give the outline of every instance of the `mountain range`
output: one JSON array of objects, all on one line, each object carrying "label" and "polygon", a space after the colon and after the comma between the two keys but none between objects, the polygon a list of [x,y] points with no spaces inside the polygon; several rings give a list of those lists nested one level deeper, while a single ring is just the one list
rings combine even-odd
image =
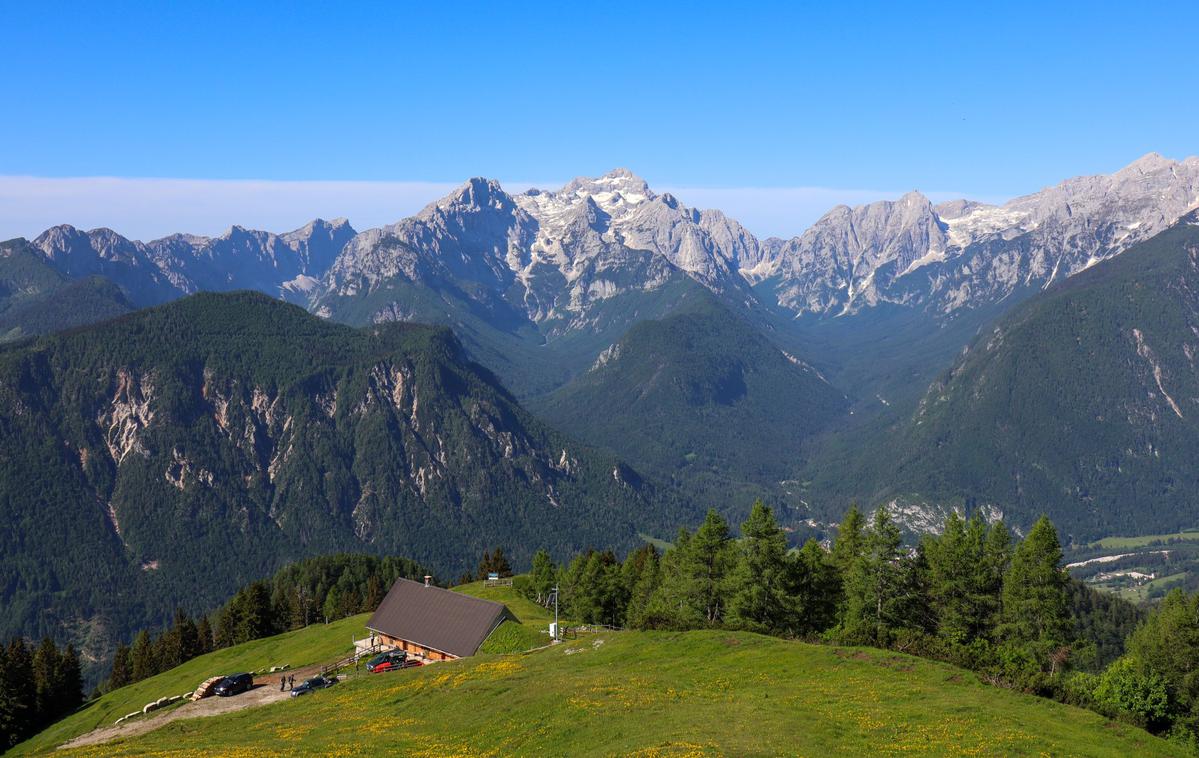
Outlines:
[{"label": "mountain range", "polygon": [[284,235],[235,227],[215,238],[181,234],[142,243],[103,229],[52,228],[34,239],[0,243],[0,417],[3,471],[5,632],[61,633],[104,651],[116,617],[136,626],[164,616],[181,592],[198,608],[287,559],[341,548],[403,553],[444,573],[459,571],[468,552],[501,543],[519,561],[541,544],[561,553],[590,545],[630,545],[640,533],[660,536],[712,505],[737,518],[755,496],[775,503],[788,530],[825,537],[850,501],[889,506],[910,531],[934,530],[951,508],[1004,516],[1019,530],[1047,511],[1071,539],[1194,525],[1192,412],[1199,313],[1192,300],[1199,159],[1172,161],[1152,153],[1111,175],[1073,179],[996,207],[965,200],[935,205],[915,191],[893,201],[835,208],[797,238],[760,240],[720,211],[691,209],[623,169],[548,191],[509,194],[495,181],[474,178],[410,218],[358,233],[343,219],[313,222]]}]

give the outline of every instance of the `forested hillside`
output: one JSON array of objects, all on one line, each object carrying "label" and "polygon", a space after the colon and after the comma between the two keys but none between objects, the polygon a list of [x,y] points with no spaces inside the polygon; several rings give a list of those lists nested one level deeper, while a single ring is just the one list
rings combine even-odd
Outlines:
[{"label": "forested hillside", "polygon": [[832,514],[854,497],[872,503],[893,501],[910,512],[956,506],[997,508],[1015,524],[1025,524],[1046,512],[1078,543],[1109,535],[1176,531],[1199,522],[1194,496],[1199,480],[1194,463],[1199,444],[1199,218],[1194,213],[1177,226],[1111,260],[1099,264],[1029,302],[979,336],[962,357],[929,390],[916,411],[889,430],[872,437],[858,436],[814,463],[810,469],[813,496],[824,493]]},{"label": "forested hillside", "polygon": [[1,636],[47,634],[79,644],[85,661],[104,656],[128,630],[161,623],[178,605],[193,613],[210,610],[235,588],[297,557],[349,550],[408,555],[448,577],[458,574],[486,545],[508,544],[515,560],[527,560],[527,546],[537,541],[562,552],[594,544],[632,544],[637,533],[661,526],[672,512],[629,467],[552,432],[521,409],[488,373],[465,360],[448,330],[391,323],[360,331],[321,320],[262,294],[196,295],[93,328],[49,337],[0,354],[0,523]]},{"label": "forested hillside", "polygon": [[661,320],[643,320],[600,356],[592,369],[532,408],[560,429],[589,442],[605,446],[643,470],[672,481],[699,503],[746,502],[745,491],[780,495],[779,482],[795,477],[802,443],[845,412],[848,400],[815,370],[770,342],[759,330],[706,293]]},{"label": "forested hillside", "polygon": [[114,317],[132,311],[133,307],[117,285],[104,277],[94,276],[72,279],[58,272],[33,250],[25,240],[17,239],[0,243],[0,342],[53,332]]}]

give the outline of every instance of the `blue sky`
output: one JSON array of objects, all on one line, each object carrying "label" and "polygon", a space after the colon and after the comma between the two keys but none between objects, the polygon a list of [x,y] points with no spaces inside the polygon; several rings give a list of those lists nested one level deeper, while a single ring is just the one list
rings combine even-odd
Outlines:
[{"label": "blue sky", "polygon": [[[1199,152],[1199,98],[1194,97],[1193,33],[1199,26],[1199,4],[1010,3],[742,4],[553,3],[291,4],[177,3],[5,4],[5,47],[0,82],[7,108],[0,122],[0,176],[411,182],[430,189],[482,174],[516,185],[548,185],[626,165],[657,187],[715,190],[757,188],[827,188],[830,200],[920,190],[995,199],[1026,193],[1073,175],[1112,171],[1152,149],[1177,159]],[[782,194],[781,209],[749,224],[760,233],[800,232],[822,200],[789,212]],[[86,213],[90,207],[48,191],[39,207],[45,217]],[[0,220],[0,235],[15,229],[11,211]],[[396,201],[396,217],[414,209]]]}]

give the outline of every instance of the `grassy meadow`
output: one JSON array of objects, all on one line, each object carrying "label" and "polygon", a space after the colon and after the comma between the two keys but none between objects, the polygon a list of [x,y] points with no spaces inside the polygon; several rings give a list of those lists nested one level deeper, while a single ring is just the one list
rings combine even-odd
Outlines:
[{"label": "grassy meadow", "polygon": [[76,713],[56,723],[24,743],[15,747],[10,754],[17,755],[52,750],[61,743],[99,727],[111,725],[117,718],[140,709],[149,701],[192,691],[210,676],[250,671],[286,664],[292,668],[334,660],[352,652],[352,639],[364,637],[368,614],[362,614],[325,625],[321,624],[219,650],[191,660],[175,668],[113,691],[85,705]]},{"label": "grassy meadow", "polygon": [[276,756],[314,754],[337,756],[409,755],[418,757],[535,755],[742,756],[792,755],[1153,756],[1183,755],[1179,749],[1140,730],[1109,721],[1091,712],[989,686],[964,670],[899,654],[869,649],[816,646],[746,633],[704,631],[683,633],[629,632],[593,636],[523,654],[483,656],[375,677],[360,677],[309,697],[210,718],[173,722],[154,732],[133,739],[65,752],[63,756]]}]

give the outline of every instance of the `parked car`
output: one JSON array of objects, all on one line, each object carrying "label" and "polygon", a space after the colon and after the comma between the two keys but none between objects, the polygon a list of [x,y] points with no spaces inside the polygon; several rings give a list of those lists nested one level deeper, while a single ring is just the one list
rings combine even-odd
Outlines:
[{"label": "parked car", "polygon": [[408,659],[407,653],[403,651],[394,650],[382,653],[374,657],[366,663],[366,668],[369,672],[376,673],[403,668]]},{"label": "parked car", "polygon": [[289,695],[292,697],[298,697],[315,691],[333,686],[338,681],[336,677],[330,677],[319,676],[308,679],[294,688]]},{"label": "parked car", "polygon": [[233,696],[249,690],[253,687],[253,678],[251,674],[247,673],[240,673],[224,677],[213,689],[214,694],[221,696]]}]

